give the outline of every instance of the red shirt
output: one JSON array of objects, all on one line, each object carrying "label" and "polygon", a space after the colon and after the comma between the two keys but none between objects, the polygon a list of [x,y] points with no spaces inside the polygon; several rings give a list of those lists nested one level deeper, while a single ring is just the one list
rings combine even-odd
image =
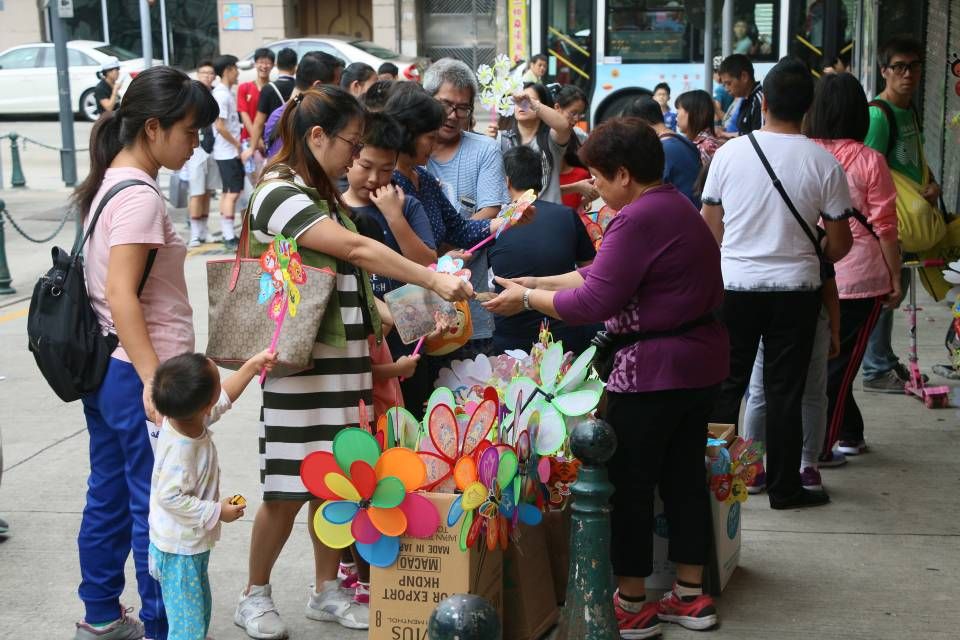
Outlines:
[{"label": "red shirt", "polygon": [[[240,84],[237,91],[237,104],[238,112],[248,114],[252,123],[256,119],[258,102],[261,90],[257,85],[255,81],[251,81]],[[241,132],[241,141],[249,139],[250,135],[245,125]]]},{"label": "red shirt", "polygon": [[[560,174],[559,181],[560,185],[562,186],[590,178],[590,173],[586,169],[573,166],[566,172]],[[581,194],[574,192],[569,192],[562,195],[562,204],[579,212],[583,197]]]}]

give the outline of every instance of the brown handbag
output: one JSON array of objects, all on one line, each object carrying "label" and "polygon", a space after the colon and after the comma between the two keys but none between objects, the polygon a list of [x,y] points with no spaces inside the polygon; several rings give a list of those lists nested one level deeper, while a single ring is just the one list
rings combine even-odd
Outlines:
[{"label": "brown handbag", "polygon": [[[207,261],[208,296],[209,300],[207,356],[223,368],[237,370],[251,357],[270,346],[276,326],[267,313],[267,305],[258,304],[261,271],[260,258],[250,258],[250,212],[245,212],[236,256],[232,258]],[[318,268],[304,265],[307,281],[299,286],[302,295],[296,317],[286,317],[281,331],[277,349],[278,361],[269,375],[276,378],[304,371],[313,366],[313,351],[325,311],[336,286],[336,274],[328,268]]]}]

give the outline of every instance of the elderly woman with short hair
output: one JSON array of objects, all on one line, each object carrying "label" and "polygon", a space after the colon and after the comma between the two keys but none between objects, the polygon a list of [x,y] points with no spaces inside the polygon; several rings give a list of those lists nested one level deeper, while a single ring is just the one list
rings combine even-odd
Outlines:
[{"label": "elderly woman with short hair", "polygon": [[[723,296],[719,251],[714,238],[692,203],[673,186],[662,183],[664,156],[657,134],[641,119],[627,118],[605,122],[589,136],[579,155],[594,176],[600,195],[620,213],[610,222],[593,265],[562,275],[543,278],[497,279],[505,289],[485,306],[496,314],[512,315],[529,308],[571,324],[603,322],[618,348],[607,384],[606,418],[617,434],[618,449],[608,464],[613,485],[611,558],[618,583],[615,606],[622,637],[647,638],[660,635],[660,621],[674,622],[691,629],[709,629],[718,623],[713,600],[702,592],[702,571],[707,558],[709,507],[704,468],[707,425],[716,391],[728,373],[729,341],[725,330],[714,318]],[[669,559],[677,563],[677,583],[659,603],[646,603],[644,578],[652,573],[654,492],[657,487],[663,500],[670,533]]]}]

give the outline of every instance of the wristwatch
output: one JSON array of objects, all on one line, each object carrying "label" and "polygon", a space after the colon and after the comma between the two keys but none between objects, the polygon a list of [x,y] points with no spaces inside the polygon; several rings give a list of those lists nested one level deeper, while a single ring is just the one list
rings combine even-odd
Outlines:
[{"label": "wristwatch", "polygon": [[529,299],[531,291],[532,290],[528,288],[523,291],[522,298],[523,308],[528,311],[532,310]]}]

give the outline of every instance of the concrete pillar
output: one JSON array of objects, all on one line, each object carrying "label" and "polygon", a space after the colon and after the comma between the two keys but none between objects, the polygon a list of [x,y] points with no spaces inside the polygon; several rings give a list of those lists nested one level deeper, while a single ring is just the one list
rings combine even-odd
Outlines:
[{"label": "concrete pillar", "polygon": [[397,23],[397,0],[372,0],[372,11],[373,41],[379,45],[394,50],[399,50],[400,36]]},{"label": "concrete pillar", "polygon": [[252,31],[244,31],[224,30],[222,16],[222,1],[218,3],[219,43],[220,52],[224,54],[232,54],[241,57],[249,53],[262,44],[292,36],[288,16],[288,5],[292,5],[291,0],[253,0],[253,19],[254,27]]}]

